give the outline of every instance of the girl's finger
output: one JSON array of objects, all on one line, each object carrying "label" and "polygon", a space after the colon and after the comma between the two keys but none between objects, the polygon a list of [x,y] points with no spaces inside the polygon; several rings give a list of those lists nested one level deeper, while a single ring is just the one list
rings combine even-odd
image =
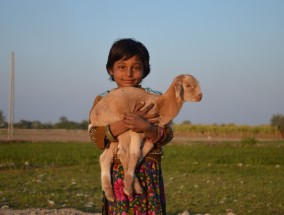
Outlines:
[{"label": "girl's finger", "polygon": [[142,102],[138,104],[137,104],[134,109],[134,111],[141,111],[139,110],[145,106],[145,104],[146,103]]},{"label": "girl's finger", "polygon": [[159,115],[158,113],[153,113],[155,114],[145,114],[143,117],[146,119],[156,118],[160,116]]},{"label": "girl's finger", "polygon": [[142,111],[145,113],[149,113],[147,112],[155,106],[153,105],[155,104],[151,103],[145,107]]},{"label": "girl's finger", "polygon": [[149,122],[153,124],[158,124],[160,120],[157,118],[150,118],[152,119],[148,119],[148,123]]}]

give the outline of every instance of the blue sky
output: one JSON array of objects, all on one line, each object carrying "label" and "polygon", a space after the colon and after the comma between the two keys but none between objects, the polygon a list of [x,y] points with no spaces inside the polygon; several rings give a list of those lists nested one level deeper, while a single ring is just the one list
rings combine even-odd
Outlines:
[{"label": "blue sky", "polygon": [[39,120],[43,122],[57,122],[61,116],[79,122],[87,118],[95,95],[116,86],[108,78],[105,66],[109,49],[115,40],[126,37],[134,38],[142,42],[150,52],[151,74],[143,81],[143,85],[164,92],[177,74],[192,73],[200,82],[204,97],[200,103],[186,103],[175,122],[187,120],[197,124],[228,123],[256,125],[261,124],[269,124],[273,114],[284,114],[284,1],[280,0],[220,0],[180,1],[160,0],[154,1],[148,0],[136,2],[131,1],[57,0],[0,0],[0,109],[8,119],[9,97],[10,60],[11,51],[15,51],[15,120]]}]

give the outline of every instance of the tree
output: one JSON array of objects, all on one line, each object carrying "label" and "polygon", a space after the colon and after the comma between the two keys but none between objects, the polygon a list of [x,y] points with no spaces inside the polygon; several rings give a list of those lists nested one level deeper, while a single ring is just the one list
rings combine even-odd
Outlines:
[{"label": "tree", "polygon": [[64,117],[60,117],[59,122],[54,125],[54,128],[61,129],[81,129],[81,127],[80,123],[75,122],[73,121],[69,121],[67,117],[63,116]]},{"label": "tree", "polygon": [[0,109],[0,127],[5,127],[6,122],[5,121],[5,117],[2,111]]},{"label": "tree", "polygon": [[27,120],[21,120],[17,123],[15,123],[15,127],[17,128],[26,129],[31,129],[32,127],[32,122]]},{"label": "tree", "polygon": [[60,116],[60,120],[59,118],[60,123],[68,123],[69,121],[67,117],[66,116],[62,116],[61,118]]},{"label": "tree", "polygon": [[87,130],[88,129],[89,121],[85,120],[83,120],[80,125],[81,127],[81,129],[83,129]]},{"label": "tree", "polygon": [[273,115],[271,119],[271,126],[276,127],[280,132],[283,137],[284,135],[284,115],[278,114],[274,115]]},{"label": "tree", "polygon": [[181,123],[184,124],[191,125],[192,124],[191,121],[187,120],[185,120]]}]

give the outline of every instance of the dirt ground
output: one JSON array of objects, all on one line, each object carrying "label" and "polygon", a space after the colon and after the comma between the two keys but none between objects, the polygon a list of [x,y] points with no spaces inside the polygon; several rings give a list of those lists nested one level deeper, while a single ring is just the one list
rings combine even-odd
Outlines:
[{"label": "dirt ground", "polygon": [[[51,141],[68,142],[86,142],[90,141],[87,130],[78,130],[56,129],[14,129],[13,131],[12,140],[14,141],[27,141],[31,142],[42,141],[47,141],[47,142]],[[0,141],[7,141],[11,140],[8,136],[8,132],[7,129],[0,129]]]},{"label": "dirt ground", "polygon": [[[12,141],[33,142],[42,141],[51,142],[55,141],[62,142],[91,142],[87,130],[78,130],[56,129],[14,129],[13,135],[12,139],[9,139],[7,129],[0,129],[0,141],[3,142]],[[173,142],[182,142],[190,140],[191,141],[209,141],[207,142],[214,141],[239,141],[242,137],[234,137],[230,136],[224,137],[216,137],[197,134],[195,135],[183,135],[176,133],[174,137]],[[262,136],[260,137],[256,137],[257,139],[262,141],[269,140],[279,140],[282,138],[276,137],[277,138]]]},{"label": "dirt ground", "polygon": [[0,209],[0,215],[101,215],[101,213],[87,213],[79,211],[74,209],[69,209],[70,208],[66,209],[30,209],[20,210],[4,209]]}]

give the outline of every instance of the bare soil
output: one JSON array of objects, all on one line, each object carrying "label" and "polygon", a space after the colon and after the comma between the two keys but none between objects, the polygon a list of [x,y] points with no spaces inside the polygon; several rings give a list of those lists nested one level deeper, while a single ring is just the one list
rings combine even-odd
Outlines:
[{"label": "bare soil", "polygon": [[69,209],[71,208],[65,209],[29,209],[21,210],[3,209],[4,208],[0,209],[0,215],[101,215],[101,213],[87,213],[74,209]]},{"label": "bare soil", "polygon": [[[64,142],[86,142],[90,141],[89,137],[88,132],[87,130],[77,130],[57,129],[14,129],[12,137],[12,142],[13,141],[26,141],[31,142],[44,141],[51,142],[55,141]],[[11,140],[8,136],[8,132],[7,129],[0,129],[0,141],[11,141]]]},{"label": "bare soil", "polygon": [[[12,141],[15,142],[36,142],[40,141],[53,142],[91,142],[89,137],[88,130],[78,130],[56,129],[14,129],[13,136],[11,139],[8,137],[8,133],[7,129],[0,129],[0,142],[8,142]],[[184,134],[180,134],[176,132],[174,137],[173,142],[182,142],[190,140],[191,141],[209,141],[207,142],[214,141],[239,141],[242,137],[234,136],[212,136],[197,134],[190,134],[192,135]],[[272,140],[279,140],[284,139],[280,137],[260,136],[256,139],[261,141]]]}]

